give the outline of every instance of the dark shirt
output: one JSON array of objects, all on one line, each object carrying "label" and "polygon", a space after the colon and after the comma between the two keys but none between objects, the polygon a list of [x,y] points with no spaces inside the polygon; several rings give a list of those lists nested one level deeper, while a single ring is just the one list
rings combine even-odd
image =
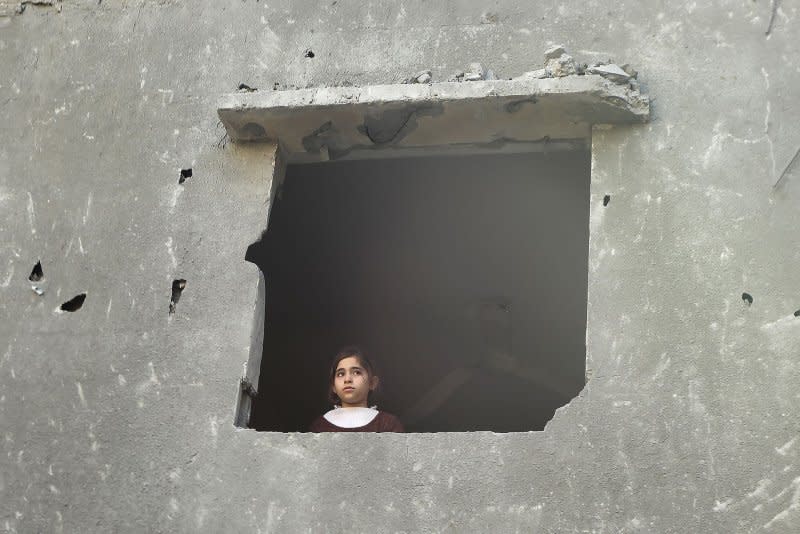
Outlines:
[{"label": "dark shirt", "polygon": [[345,428],[337,426],[330,422],[322,416],[318,417],[309,427],[309,431],[317,433],[322,432],[405,432],[404,427],[397,417],[387,412],[379,412],[374,419],[364,426],[349,428]]}]

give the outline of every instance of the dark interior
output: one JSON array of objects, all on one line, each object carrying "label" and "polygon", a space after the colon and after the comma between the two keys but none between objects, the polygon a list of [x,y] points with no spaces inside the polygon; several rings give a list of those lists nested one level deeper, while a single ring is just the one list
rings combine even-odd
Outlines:
[{"label": "dark interior", "polygon": [[557,408],[569,402],[584,387],[590,157],[588,150],[485,156],[438,157],[334,162],[289,166],[285,180],[277,194],[266,234],[248,250],[247,259],[261,267],[266,279],[266,318],[261,376],[249,426],[267,431],[304,431],[313,419],[329,409],[327,379],[330,360],[341,346],[357,344],[376,362],[382,384],[375,400],[379,408],[398,415],[410,432],[489,430],[499,432],[541,430]]}]

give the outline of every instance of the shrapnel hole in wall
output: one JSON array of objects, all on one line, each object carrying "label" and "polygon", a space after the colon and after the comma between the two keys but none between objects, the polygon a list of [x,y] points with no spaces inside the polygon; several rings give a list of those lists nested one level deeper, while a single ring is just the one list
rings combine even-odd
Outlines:
[{"label": "shrapnel hole in wall", "polygon": [[186,279],[176,279],[172,281],[171,292],[171,296],[169,306],[169,314],[171,315],[175,313],[177,305],[180,299],[182,292],[186,286]]},{"label": "shrapnel hole in wall", "polygon": [[38,282],[42,280],[44,276],[41,261],[37,261],[32,270],[28,278],[29,282]]},{"label": "shrapnel hole in wall", "polygon": [[86,293],[80,293],[71,299],[67,301],[62,304],[59,309],[66,312],[75,312],[81,308],[86,298]]},{"label": "shrapnel hole in wall", "polygon": [[31,290],[39,296],[43,296],[45,292],[44,281],[44,274],[40,259],[33,267],[28,279],[31,285]]},{"label": "shrapnel hole in wall", "polygon": [[[377,399],[380,408],[398,414],[410,432],[493,430],[499,432],[541,430],[557,408],[569,402],[585,385],[585,332],[588,249],[589,151],[573,152],[338,162],[290,166],[262,241],[250,247],[247,258],[263,270],[267,283],[262,372],[249,426],[260,430],[303,431],[311,420],[330,408],[326,402],[328,361],[341,346],[357,343],[377,360],[383,387]],[[271,401],[277,393],[284,400],[278,410]]]}]

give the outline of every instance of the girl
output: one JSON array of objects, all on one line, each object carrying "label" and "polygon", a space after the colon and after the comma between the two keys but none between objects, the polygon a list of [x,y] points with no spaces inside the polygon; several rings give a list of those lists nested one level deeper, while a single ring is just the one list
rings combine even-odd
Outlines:
[{"label": "girl", "polygon": [[367,407],[371,393],[378,387],[379,379],[375,374],[373,365],[362,353],[359,348],[350,346],[340,350],[332,362],[329,381],[329,400],[335,404],[334,409],[317,418],[310,426],[310,432],[404,432],[403,426],[395,416],[386,412],[380,412],[374,407]]}]

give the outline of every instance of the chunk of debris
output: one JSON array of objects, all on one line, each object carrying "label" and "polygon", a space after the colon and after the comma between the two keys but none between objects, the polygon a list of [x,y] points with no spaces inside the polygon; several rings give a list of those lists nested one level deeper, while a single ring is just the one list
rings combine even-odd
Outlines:
[{"label": "chunk of debris", "polygon": [[407,84],[422,84],[431,83],[432,79],[432,70],[425,70],[417,73],[411,77],[404,80],[402,83]]},{"label": "chunk of debris", "polygon": [[491,69],[485,69],[481,63],[473,62],[475,63],[470,63],[469,67],[467,71],[460,71],[453,76],[447,81],[472,81],[495,80],[499,79]]},{"label": "chunk of debris", "polygon": [[468,71],[464,73],[463,81],[479,81],[485,79],[485,71],[483,67],[480,63],[474,62],[476,63],[470,63]]},{"label": "chunk of debris", "polygon": [[515,78],[516,79],[542,79],[551,77],[549,73],[546,69],[537,69],[537,70],[526,72]]},{"label": "chunk of debris", "polygon": [[[546,61],[545,70],[549,73],[551,77],[563,77],[577,73],[576,65],[574,59],[563,51],[563,47],[555,47],[548,50],[545,54]],[[553,57],[557,51],[562,51],[560,55]]]},{"label": "chunk of debris", "polygon": [[241,92],[253,92],[257,91],[257,88],[252,87],[244,83],[240,83],[238,86],[238,91]]},{"label": "chunk of debris", "polygon": [[744,302],[747,306],[749,306],[753,304],[753,298],[749,293],[745,292],[743,292],[741,297]]},{"label": "chunk of debris", "polygon": [[596,74],[604,77],[615,83],[621,84],[628,83],[632,76],[616,64],[596,64],[594,65],[590,65],[586,70],[586,74]]},{"label": "chunk of debris", "polygon": [[566,48],[562,45],[555,45],[545,51],[544,56],[546,63],[548,60],[560,58],[562,55],[566,54]]},{"label": "chunk of debris", "polygon": [[630,64],[626,63],[621,66],[621,69],[627,73],[630,77],[634,79],[638,77],[638,71],[635,70]]},{"label": "chunk of debris", "polygon": [[637,80],[638,72],[627,63],[622,66],[612,63],[610,59],[608,61],[589,65],[585,63],[577,63],[572,56],[566,53],[566,48],[562,45],[556,45],[547,49],[544,53],[545,64],[544,68],[525,72],[513,79],[527,80],[564,77],[572,75],[578,75],[593,74],[602,76],[617,84],[628,84],[633,91],[639,91],[639,85]]}]

